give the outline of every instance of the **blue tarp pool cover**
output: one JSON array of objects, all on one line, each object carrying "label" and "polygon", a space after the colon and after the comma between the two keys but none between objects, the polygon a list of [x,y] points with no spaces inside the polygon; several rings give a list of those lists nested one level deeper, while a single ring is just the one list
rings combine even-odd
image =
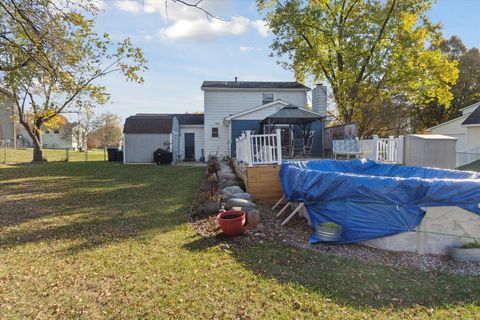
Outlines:
[{"label": "blue tarp pool cover", "polygon": [[[285,196],[288,201],[300,201],[305,204],[313,229],[321,222],[335,222],[343,227],[341,239],[336,243],[351,243],[396,234],[414,229],[421,221],[425,213],[422,208],[436,206],[458,206],[480,215],[480,173],[461,171],[386,164],[364,159],[346,161],[320,160],[297,162],[285,162],[281,164],[280,177]],[[318,242],[314,232],[310,240],[311,243]]]}]

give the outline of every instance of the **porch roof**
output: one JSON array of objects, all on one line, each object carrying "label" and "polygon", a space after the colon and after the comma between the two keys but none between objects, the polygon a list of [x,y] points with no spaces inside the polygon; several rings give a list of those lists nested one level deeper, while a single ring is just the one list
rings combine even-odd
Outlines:
[{"label": "porch roof", "polygon": [[314,122],[314,121],[326,118],[320,114],[300,107],[292,104],[290,104],[271,115],[267,117],[263,120],[264,123],[279,124],[304,124]]}]

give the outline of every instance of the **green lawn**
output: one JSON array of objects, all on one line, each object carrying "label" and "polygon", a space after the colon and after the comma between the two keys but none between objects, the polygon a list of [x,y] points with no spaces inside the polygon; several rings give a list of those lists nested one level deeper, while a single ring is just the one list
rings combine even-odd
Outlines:
[{"label": "green lawn", "polygon": [[478,278],[416,272],[366,264],[293,248],[279,243],[266,242],[262,244],[242,247],[218,245],[214,246],[197,235],[187,222],[187,212],[203,173],[203,168],[147,165],[129,166],[100,162],[77,162],[0,166],[0,312],[2,319],[21,318],[147,319],[164,318],[248,318],[326,318],[330,319],[413,318],[473,319],[479,316],[480,282]]},{"label": "green lawn", "polygon": [[[5,157],[8,163],[22,163],[31,162],[33,155],[33,148],[19,149],[7,149],[5,155],[5,149],[0,149],[0,163],[5,163]],[[104,161],[104,150],[98,150],[89,150],[88,153],[76,151],[68,150],[68,161]],[[44,157],[50,162],[59,161],[66,161],[67,157],[67,151],[64,149],[44,149],[43,152]]]},{"label": "green lawn", "polygon": [[466,165],[459,168],[460,170],[475,171],[480,172],[480,160],[476,161]]}]

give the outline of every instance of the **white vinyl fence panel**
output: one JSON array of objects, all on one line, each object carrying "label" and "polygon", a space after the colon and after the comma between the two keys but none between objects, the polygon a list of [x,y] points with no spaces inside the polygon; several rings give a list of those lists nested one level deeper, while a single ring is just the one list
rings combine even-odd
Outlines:
[{"label": "white vinyl fence panel", "polygon": [[388,138],[380,138],[376,135],[371,139],[363,139],[358,141],[361,155],[364,157],[372,159],[376,161],[393,163],[397,163],[401,164],[404,163],[404,137],[402,136],[395,138],[392,135]]},{"label": "white vinyl fence panel", "polygon": [[480,160],[480,146],[476,147],[465,150],[456,153],[456,166],[457,168]]},{"label": "white vinyl fence panel", "polygon": [[252,135],[249,129],[238,138],[236,138],[236,157],[237,161],[241,161],[249,166],[267,164],[280,164],[282,160],[282,151],[280,133],[280,129],[276,129],[276,133],[272,134],[258,134]]}]

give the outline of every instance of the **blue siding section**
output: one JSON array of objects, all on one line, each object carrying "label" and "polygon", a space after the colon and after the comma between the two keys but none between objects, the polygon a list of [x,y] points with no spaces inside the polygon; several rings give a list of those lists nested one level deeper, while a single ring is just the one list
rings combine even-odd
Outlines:
[{"label": "blue siding section", "polygon": [[231,156],[235,157],[236,147],[236,141],[235,139],[239,137],[243,131],[249,130],[253,131],[258,134],[260,131],[261,125],[261,121],[263,120],[232,120],[231,127],[232,125],[231,135],[232,133],[231,139],[232,143],[231,144]]},{"label": "blue siding section", "polygon": [[[250,130],[260,134],[261,130],[261,120],[232,120],[231,126],[232,126],[231,135],[231,156],[235,156],[236,147],[236,143],[235,139],[239,137],[243,131]],[[324,124],[322,120],[318,120],[310,124],[310,130],[314,130],[315,132],[311,154],[312,157],[323,157],[323,134]],[[295,136],[299,135],[301,137],[302,125],[294,125],[294,132]]]},{"label": "blue siding section", "polygon": [[318,157],[322,157],[323,155],[323,134],[324,124],[322,120],[317,120],[311,124],[311,130],[314,130],[315,132],[313,140],[312,150],[311,152],[311,156]]}]

